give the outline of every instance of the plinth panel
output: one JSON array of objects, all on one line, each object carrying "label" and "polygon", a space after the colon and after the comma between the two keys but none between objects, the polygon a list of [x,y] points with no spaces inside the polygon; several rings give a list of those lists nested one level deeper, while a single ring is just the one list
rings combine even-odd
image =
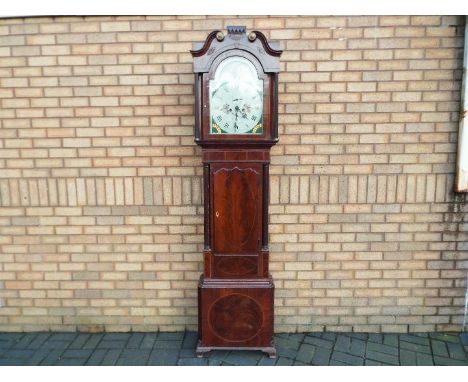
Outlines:
[{"label": "plinth panel", "polygon": [[224,348],[235,347],[272,347],[273,327],[273,309],[274,287],[271,279],[256,283],[240,283],[234,284],[232,280],[228,282],[210,280],[206,281],[202,278],[199,287],[199,326],[200,342],[202,347]]}]

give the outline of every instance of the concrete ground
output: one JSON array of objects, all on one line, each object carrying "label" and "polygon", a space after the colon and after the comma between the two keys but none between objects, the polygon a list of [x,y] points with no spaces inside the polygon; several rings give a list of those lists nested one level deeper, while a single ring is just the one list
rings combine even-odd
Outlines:
[{"label": "concrete ground", "polygon": [[0,333],[0,366],[7,365],[244,365],[468,365],[468,333],[423,333],[401,334],[327,333],[276,334],[275,342],[279,356],[275,359],[270,359],[259,351],[212,351],[203,358],[197,358],[194,353],[197,339],[197,332],[121,333],[80,333],[58,332],[35,332],[33,333]]}]

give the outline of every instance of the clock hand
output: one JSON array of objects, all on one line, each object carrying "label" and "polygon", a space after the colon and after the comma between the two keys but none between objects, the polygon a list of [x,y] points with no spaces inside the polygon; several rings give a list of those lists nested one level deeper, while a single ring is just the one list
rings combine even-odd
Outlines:
[{"label": "clock hand", "polygon": [[247,119],[248,117],[247,118],[247,113],[250,112],[250,106],[246,104],[244,104],[244,107],[240,110],[242,113],[242,118]]},{"label": "clock hand", "polygon": [[236,104],[235,109],[235,121],[234,126],[235,130],[238,130],[237,121],[238,117],[238,113],[240,110],[240,109]]},{"label": "clock hand", "polygon": [[238,112],[239,112],[241,111],[239,107],[239,106],[236,105],[235,108],[235,112],[236,122],[238,117]]}]

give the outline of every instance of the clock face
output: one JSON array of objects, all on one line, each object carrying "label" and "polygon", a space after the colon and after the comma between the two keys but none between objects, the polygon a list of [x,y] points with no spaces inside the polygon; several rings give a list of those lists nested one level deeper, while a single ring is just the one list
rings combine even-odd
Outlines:
[{"label": "clock face", "polygon": [[235,56],[228,58],[221,62],[216,70],[214,79],[210,81],[210,116],[211,124],[210,133],[215,134],[263,134],[263,80],[258,79],[257,71],[254,65],[248,60],[242,57]]}]

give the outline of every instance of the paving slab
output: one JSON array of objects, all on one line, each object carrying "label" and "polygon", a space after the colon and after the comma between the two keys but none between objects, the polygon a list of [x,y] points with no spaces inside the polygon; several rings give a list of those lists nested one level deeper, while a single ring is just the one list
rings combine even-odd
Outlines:
[{"label": "paving slab", "polygon": [[401,349],[400,348],[399,362],[401,366],[415,366],[417,365],[416,354],[415,352],[407,350]]},{"label": "paving slab", "polygon": [[417,365],[420,366],[430,366],[434,365],[434,363],[432,355],[423,353],[416,353]]},{"label": "paving slab", "polygon": [[88,359],[86,362],[86,365],[91,366],[98,366],[102,363],[107,352],[107,350],[103,349],[95,349],[92,354]]},{"label": "paving slab", "polygon": [[314,345],[318,347],[329,349],[331,349],[334,347],[334,343],[335,342],[326,340],[313,336],[308,335],[304,338],[304,342],[307,343]]},{"label": "paving slab", "polygon": [[332,361],[339,361],[344,363],[348,365],[364,365],[364,359],[360,357],[347,353],[343,353],[338,351],[334,351],[336,352],[333,352],[331,357]]},{"label": "paving slab", "polygon": [[104,333],[93,333],[83,346],[83,349],[95,349],[104,336]]},{"label": "paving slab", "polygon": [[413,365],[461,365],[468,366],[468,338],[464,334],[451,332],[443,333],[415,333],[403,334],[310,332],[306,333],[277,333],[274,338],[278,354],[277,359],[270,359],[260,351],[241,351],[215,350],[207,353],[201,358],[194,356],[198,336],[195,331],[182,332],[86,333],[56,332],[0,333],[0,365],[129,365],[152,365],[156,366],[177,365],[241,365],[246,366],[261,365],[265,366],[282,365],[296,366],[315,365]]},{"label": "paving slab", "polygon": [[349,353],[354,354],[363,358],[366,351],[366,341],[361,340],[353,338],[349,349]]},{"label": "paving slab", "polygon": [[447,346],[445,342],[433,339],[431,339],[431,346],[433,354],[441,357],[445,357],[448,358],[449,356]]},{"label": "paving slab", "polygon": [[165,341],[171,340],[176,341],[180,341],[184,339],[185,333],[183,332],[160,332],[162,333],[158,333],[158,340]]},{"label": "paving slab", "polygon": [[257,365],[260,366],[274,366],[276,363],[276,359],[272,359],[267,357],[265,357],[261,359]]},{"label": "paving slab", "polygon": [[121,349],[109,349],[111,350],[107,350],[107,352],[102,361],[101,365],[112,366],[116,365],[117,362],[122,351]]},{"label": "paving slab", "polygon": [[304,363],[301,362],[296,360],[295,362],[294,360],[293,366],[309,366],[308,364]]},{"label": "paving slab", "polygon": [[7,356],[10,358],[26,359],[30,357],[34,354],[35,350],[31,349],[10,349],[9,351],[8,349]]},{"label": "paving slab", "polygon": [[278,356],[286,358],[293,359],[296,357],[297,351],[296,349],[283,346],[280,344],[276,344],[276,347]]},{"label": "paving slab", "polygon": [[50,340],[55,341],[71,341],[80,334],[78,333],[74,333],[76,332],[70,333],[66,332],[68,333],[52,333],[50,337]]},{"label": "paving slab", "polygon": [[89,358],[93,352],[93,349],[67,349],[62,355],[63,358]]},{"label": "paving slab", "polygon": [[429,345],[424,345],[413,343],[408,342],[401,340],[400,341],[400,348],[403,349],[412,351],[416,352],[420,352],[429,354],[433,353]]},{"label": "paving slab", "polygon": [[28,348],[31,349],[38,349],[42,348],[43,343],[45,342],[50,338],[51,334],[47,332],[41,332],[43,333],[38,333],[34,340],[28,345]]},{"label": "paving slab", "polygon": [[380,362],[368,359],[366,359],[365,362],[365,366],[383,366],[386,365]]},{"label": "paving slab", "polygon": [[103,333],[103,340],[116,341],[126,341],[130,338],[132,334],[130,333],[123,333],[117,332],[119,333]]},{"label": "paving slab", "polygon": [[218,359],[208,358],[208,366],[222,366],[223,360]]},{"label": "paving slab", "polygon": [[384,334],[383,344],[386,345],[396,347],[398,347],[399,339],[399,335],[397,334]]},{"label": "paving slab", "polygon": [[194,332],[186,332],[184,337],[183,340],[182,347],[185,348],[195,348],[197,344],[198,340],[198,333]]},{"label": "paving slab", "polygon": [[143,339],[140,343],[139,349],[153,349],[155,342],[157,338],[157,334],[155,333],[146,333]]},{"label": "paving slab", "polygon": [[453,359],[434,356],[434,359],[435,365],[452,366],[468,366],[468,362],[466,361],[457,360]]},{"label": "paving slab", "polygon": [[399,351],[398,346],[395,347],[382,344],[369,342],[367,345],[367,351],[382,353],[394,356],[398,356]]},{"label": "paving slab", "polygon": [[314,346],[309,344],[303,343],[300,347],[297,353],[296,360],[300,362],[303,362],[307,364],[310,364],[316,352],[317,348]]},{"label": "paving slab", "polygon": [[86,333],[79,333],[75,338],[68,348],[69,349],[82,349],[89,339],[91,335],[92,334]]},{"label": "paving slab", "polygon": [[322,332],[321,334],[321,338],[332,341],[335,341],[337,337],[338,334],[336,333],[326,332]]},{"label": "paving slab", "polygon": [[81,366],[85,365],[86,361],[86,359],[80,358],[63,358],[59,360],[53,365],[58,366]]},{"label": "paving slab", "polygon": [[182,358],[181,360],[180,358],[177,365],[182,366],[203,366],[208,365],[208,359],[206,358]]},{"label": "paving slab", "polygon": [[105,340],[105,339],[101,341],[96,346],[96,348],[101,349],[123,349],[126,347],[127,343],[127,341],[115,340]]},{"label": "paving slab", "polygon": [[40,365],[43,360],[49,355],[50,351],[49,349],[42,349],[44,348],[36,350],[32,356],[24,360],[24,365],[27,366],[36,366]]},{"label": "paving slab", "polygon": [[63,350],[61,349],[52,349],[40,363],[40,365],[45,366],[51,366],[56,365],[58,361],[60,361]]},{"label": "paving slab", "polygon": [[276,364],[278,366],[291,366],[295,363],[294,362],[292,359],[283,357],[278,357]]},{"label": "paving slab", "polygon": [[158,339],[155,341],[154,348],[171,349],[180,349],[182,346],[182,341],[167,340],[161,341]]},{"label": "paving slab", "polygon": [[421,336],[420,334],[414,333],[416,334],[403,334],[399,337],[401,341],[403,341],[414,344],[418,344],[424,346],[429,346],[429,340],[430,339],[425,336]]},{"label": "paving slab", "polygon": [[399,365],[399,362],[398,355],[393,355],[379,352],[375,351],[367,350],[366,353],[366,359],[368,359],[386,364],[393,365]]},{"label": "paving slab", "polygon": [[354,366],[347,363],[332,359],[329,364],[331,366]]},{"label": "paving slab", "polygon": [[451,343],[450,341],[447,345],[450,358],[455,359],[464,360],[466,357],[466,355],[464,347],[459,343]]},{"label": "paving slab", "polygon": [[126,348],[133,349],[138,349],[140,346],[145,336],[145,333],[134,333],[129,339],[126,345]]},{"label": "paving slab", "polygon": [[253,366],[257,364],[259,359],[263,356],[260,354],[261,355],[252,356],[251,354],[247,354],[247,352],[234,351],[224,359],[224,361],[234,365],[245,366]]},{"label": "paving slab", "polygon": [[21,337],[19,341],[15,342],[13,346],[11,347],[14,349],[21,349],[28,348],[31,343],[35,340],[38,335],[37,333],[26,333]]},{"label": "paving slab", "polygon": [[444,333],[429,333],[429,337],[431,338],[438,339],[445,342],[459,343],[460,339],[457,333],[446,332]]},{"label": "paving slab", "polygon": [[318,346],[315,354],[314,355],[311,363],[312,365],[323,366],[329,365],[331,354],[332,353],[331,349],[325,348],[320,347]]},{"label": "paving slab", "polygon": [[[173,366],[177,365],[177,363],[180,357],[180,349],[153,349],[149,357],[148,361],[148,365],[161,366],[167,366],[165,365]],[[193,358],[193,351],[191,355]]]}]

